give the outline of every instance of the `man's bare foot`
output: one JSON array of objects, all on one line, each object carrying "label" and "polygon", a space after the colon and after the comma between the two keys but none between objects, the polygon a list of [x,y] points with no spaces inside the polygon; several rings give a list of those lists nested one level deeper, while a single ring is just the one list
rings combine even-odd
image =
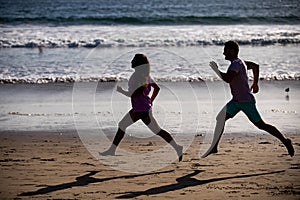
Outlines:
[{"label": "man's bare foot", "polygon": [[295,152],[293,147],[292,142],[290,139],[286,139],[286,142],[284,144],[287,149],[290,156],[293,157],[294,156],[294,152]]},{"label": "man's bare foot", "polygon": [[115,151],[114,151],[110,149],[107,150],[103,152],[99,152],[100,155],[103,156],[109,156],[107,155],[114,156],[115,155]]}]

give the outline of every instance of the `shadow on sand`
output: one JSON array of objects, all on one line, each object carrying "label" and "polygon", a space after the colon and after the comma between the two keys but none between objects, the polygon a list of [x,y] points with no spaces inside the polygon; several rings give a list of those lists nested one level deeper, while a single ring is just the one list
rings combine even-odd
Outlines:
[{"label": "shadow on sand", "polygon": [[126,192],[125,194],[117,197],[115,197],[119,199],[128,198],[133,198],[144,195],[153,195],[165,193],[170,191],[174,191],[179,190],[190,187],[202,185],[214,182],[232,179],[246,178],[251,177],[266,175],[280,173],[284,172],[284,170],[280,171],[269,172],[263,173],[250,174],[231,176],[217,178],[213,178],[205,180],[199,180],[191,177],[198,174],[203,171],[199,170],[195,170],[194,172],[184,176],[176,179],[177,183],[162,186],[151,188],[145,191]]},{"label": "shadow on sand", "polygon": [[[151,188],[145,191],[139,191],[127,192],[120,196],[115,197],[119,199],[126,198],[132,198],[144,195],[153,195],[165,193],[171,191],[181,190],[182,189],[210,183],[220,181],[231,179],[235,179],[252,177],[272,174],[281,173],[285,170],[269,172],[252,174],[248,174],[215,178],[204,180],[199,180],[191,177],[198,175],[201,172],[205,172],[202,170],[194,170],[194,172],[176,179],[177,183]],[[27,196],[40,195],[49,193],[70,188],[75,187],[85,186],[94,183],[98,183],[118,179],[126,179],[140,177],[142,176],[155,175],[174,172],[174,170],[165,171],[149,173],[133,175],[127,175],[114,177],[104,178],[98,178],[90,177],[96,174],[101,171],[91,171],[87,174],[77,177],[75,181],[67,183],[63,183],[58,185],[52,185],[39,189],[35,191],[27,192],[23,192],[17,196]]]},{"label": "shadow on sand", "polygon": [[85,175],[77,177],[75,181],[67,183],[63,183],[58,185],[53,185],[42,188],[36,191],[27,192],[23,192],[17,196],[29,196],[45,194],[52,192],[66,189],[74,187],[85,186],[93,183],[97,183],[118,179],[126,179],[144,176],[151,175],[155,175],[174,172],[174,170],[170,170],[166,171],[156,172],[143,174],[127,175],[114,177],[104,178],[98,178],[90,177],[96,174],[101,171],[89,171],[89,173]]}]

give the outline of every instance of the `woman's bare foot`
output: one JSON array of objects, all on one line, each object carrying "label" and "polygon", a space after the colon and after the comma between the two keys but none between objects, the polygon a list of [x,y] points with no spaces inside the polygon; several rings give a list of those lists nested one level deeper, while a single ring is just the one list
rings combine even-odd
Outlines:
[{"label": "woman's bare foot", "polygon": [[294,152],[295,152],[293,147],[292,142],[290,139],[286,139],[286,142],[284,144],[287,149],[290,156],[293,157],[294,156]]},{"label": "woman's bare foot", "polygon": [[107,155],[114,156],[115,155],[115,151],[111,149],[109,149],[103,152],[99,152],[100,155],[103,156],[109,156]]},{"label": "woman's bare foot", "polygon": [[210,155],[210,154],[214,154],[218,153],[218,150],[216,146],[215,148],[211,149],[211,150],[206,152],[206,153],[201,156],[203,158],[204,158]]},{"label": "woman's bare foot", "polygon": [[176,149],[176,150],[178,157],[179,161],[182,161],[183,157],[183,146],[179,145],[178,145]]}]

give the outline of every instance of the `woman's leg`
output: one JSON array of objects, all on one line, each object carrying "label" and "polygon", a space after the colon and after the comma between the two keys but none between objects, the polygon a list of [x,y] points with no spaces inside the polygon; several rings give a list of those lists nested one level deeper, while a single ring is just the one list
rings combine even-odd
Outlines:
[{"label": "woman's leg", "polygon": [[178,145],[171,135],[170,133],[163,129],[162,130],[153,116],[152,113],[150,113],[146,116],[144,116],[141,118],[143,122],[147,125],[152,132],[160,136],[161,137],[174,148],[177,153],[180,162],[182,160],[183,148],[181,145]]},{"label": "woman's leg", "polygon": [[110,155],[115,155],[115,152],[117,147],[123,138],[124,137],[126,128],[134,123],[138,120],[138,117],[131,109],[122,119],[119,123],[118,128],[118,130],[116,134],[112,143],[112,144],[109,149],[99,154],[103,156]]}]

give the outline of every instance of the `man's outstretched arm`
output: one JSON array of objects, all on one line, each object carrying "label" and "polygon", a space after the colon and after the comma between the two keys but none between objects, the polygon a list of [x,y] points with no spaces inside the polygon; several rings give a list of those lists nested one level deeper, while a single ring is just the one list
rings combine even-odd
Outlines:
[{"label": "man's outstretched arm", "polygon": [[216,73],[221,79],[228,83],[230,83],[236,74],[236,72],[230,70],[225,73],[221,72],[218,68],[218,65],[213,61],[211,62],[210,62],[209,66],[210,64],[210,66]]}]

